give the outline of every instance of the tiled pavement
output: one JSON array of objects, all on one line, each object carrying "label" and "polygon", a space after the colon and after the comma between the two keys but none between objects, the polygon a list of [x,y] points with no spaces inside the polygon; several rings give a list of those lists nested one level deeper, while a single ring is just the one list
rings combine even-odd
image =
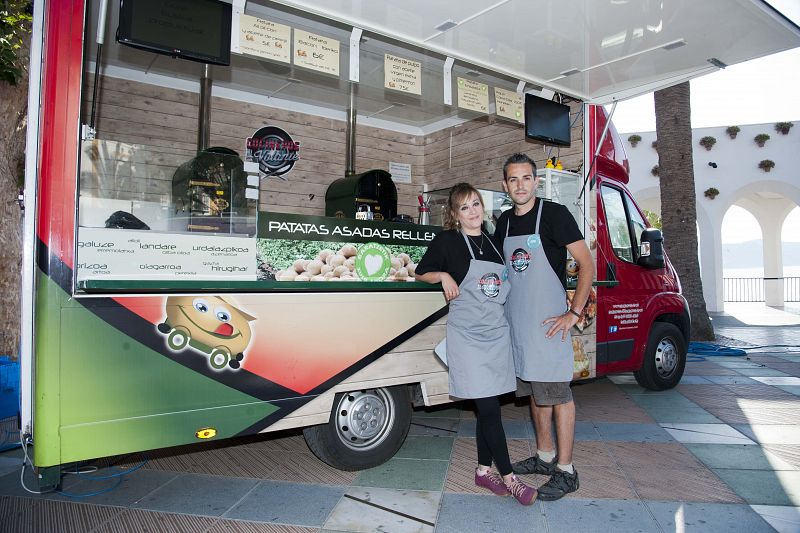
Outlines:
[{"label": "tiled pavement", "polygon": [[[467,404],[416,411],[408,439],[396,457],[378,468],[359,472],[341,472],[316,460],[296,431],[240,440],[235,446],[221,444],[148,454],[147,464],[123,478],[115,489],[93,497],[75,498],[113,486],[117,479],[92,479],[139,465],[141,457],[134,457],[86,476],[65,476],[62,494],[36,496],[25,493],[19,483],[20,450],[0,454],[0,531],[38,531],[263,532],[292,533],[326,531],[444,532],[527,531],[800,531],[800,349],[768,348],[750,352],[749,357],[691,357],[681,384],[675,390],[656,392],[642,390],[630,376],[616,376],[573,387],[577,408],[575,463],[580,475],[581,489],[557,502],[539,502],[528,508],[477,489],[472,480],[475,463],[474,415]],[[715,328],[724,336],[757,345],[780,344],[800,346],[800,327],[743,327],[721,316]],[[509,398],[502,408],[512,461],[529,456],[533,447],[533,432],[526,406]],[[532,484],[543,483],[542,476],[523,476]]]}]

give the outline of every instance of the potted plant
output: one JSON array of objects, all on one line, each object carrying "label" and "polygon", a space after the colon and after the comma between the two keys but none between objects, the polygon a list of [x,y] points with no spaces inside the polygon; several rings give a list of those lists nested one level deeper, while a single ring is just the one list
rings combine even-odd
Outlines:
[{"label": "potted plant", "polygon": [[779,122],[775,124],[775,130],[780,133],[784,135],[788,134],[789,130],[793,127],[793,123],[791,122]]},{"label": "potted plant", "polygon": [[769,135],[764,133],[760,133],[754,137],[754,141],[758,144],[759,148],[764,146],[766,141],[770,139]]},{"label": "potted plant", "polygon": [[726,128],[726,134],[728,134],[731,139],[735,139],[740,131],[741,131],[740,127],[736,126],[730,126]]},{"label": "potted plant", "polygon": [[651,145],[653,149],[657,149],[657,140],[653,140],[655,141],[652,141]]},{"label": "potted plant", "polygon": [[659,169],[658,165],[656,165],[652,167],[651,172],[652,175],[657,177],[659,174]]},{"label": "potted plant", "polygon": [[638,144],[642,139],[640,135],[636,134],[633,134],[628,137],[628,141],[629,141],[632,147],[636,147]]},{"label": "potted plant", "polygon": [[757,167],[761,169],[765,172],[770,172],[770,171],[775,165],[774,161],[767,159],[760,161]]},{"label": "potted plant", "polygon": [[710,151],[713,146],[716,142],[716,139],[712,136],[706,136],[702,138],[701,138],[699,142],[700,145],[706,148],[706,150]]},{"label": "potted plant", "polygon": [[719,190],[713,187],[710,188],[704,191],[704,196],[712,200],[719,194]]}]

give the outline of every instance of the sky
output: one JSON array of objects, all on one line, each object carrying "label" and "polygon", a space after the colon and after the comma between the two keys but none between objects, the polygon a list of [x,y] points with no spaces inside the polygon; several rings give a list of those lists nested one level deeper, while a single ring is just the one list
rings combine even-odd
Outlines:
[{"label": "sky", "polygon": [[[762,238],[760,226],[753,215],[748,211],[735,205],[728,210],[724,218],[721,229],[722,237],[722,242],[726,244],[758,240]],[[800,209],[796,208],[787,216],[782,229],[782,242],[800,242],[800,234],[797,230],[800,225]]]},{"label": "sky", "polygon": [[[772,123],[780,121],[800,121],[800,48],[735,65],[691,81],[692,128],[765,123]],[[655,120],[653,98],[651,94],[620,102],[615,110],[613,121],[620,133],[655,131]],[[742,242],[761,239],[761,231],[757,221],[747,210],[733,205],[724,218],[721,230],[723,244]],[[788,216],[783,226],[782,237],[783,242],[800,242],[800,208],[795,208]],[[800,26],[800,0],[769,0],[771,4]]]},{"label": "sky", "polygon": [[[692,128],[765,123],[800,120],[800,48],[734,65],[691,81]],[[651,94],[620,102],[615,110],[613,121],[620,133],[648,131],[655,131],[655,122],[653,98]],[[800,0],[770,0],[771,4],[800,26]]]}]

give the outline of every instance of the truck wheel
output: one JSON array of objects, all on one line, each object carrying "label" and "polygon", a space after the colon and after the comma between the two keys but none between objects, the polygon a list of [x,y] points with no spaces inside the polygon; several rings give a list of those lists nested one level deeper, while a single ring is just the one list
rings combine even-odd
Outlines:
[{"label": "truck wheel", "polygon": [[682,377],[686,361],[687,345],[682,333],[674,324],[663,322],[655,322],[650,333],[642,366],[639,370],[633,373],[640,386],[653,390],[663,390],[675,387]]},{"label": "truck wheel", "polygon": [[336,468],[348,471],[365,469],[377,466],[394,456],[404,441],[410,426],[412,410],[407,385],[385,388],[369,389],[337,394],[334,400],[330,421],[326,424],[304,428],[303,433],[308,446],[319,459]]}]

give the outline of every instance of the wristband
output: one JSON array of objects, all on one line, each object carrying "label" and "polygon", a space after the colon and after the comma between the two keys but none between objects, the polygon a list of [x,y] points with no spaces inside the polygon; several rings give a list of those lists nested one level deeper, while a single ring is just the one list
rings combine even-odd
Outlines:
[{"label": "wristband", "polygon": [[567,311],[572,314],[579,318],[581,317],[581,314],[577,312],[571,308]]}]

